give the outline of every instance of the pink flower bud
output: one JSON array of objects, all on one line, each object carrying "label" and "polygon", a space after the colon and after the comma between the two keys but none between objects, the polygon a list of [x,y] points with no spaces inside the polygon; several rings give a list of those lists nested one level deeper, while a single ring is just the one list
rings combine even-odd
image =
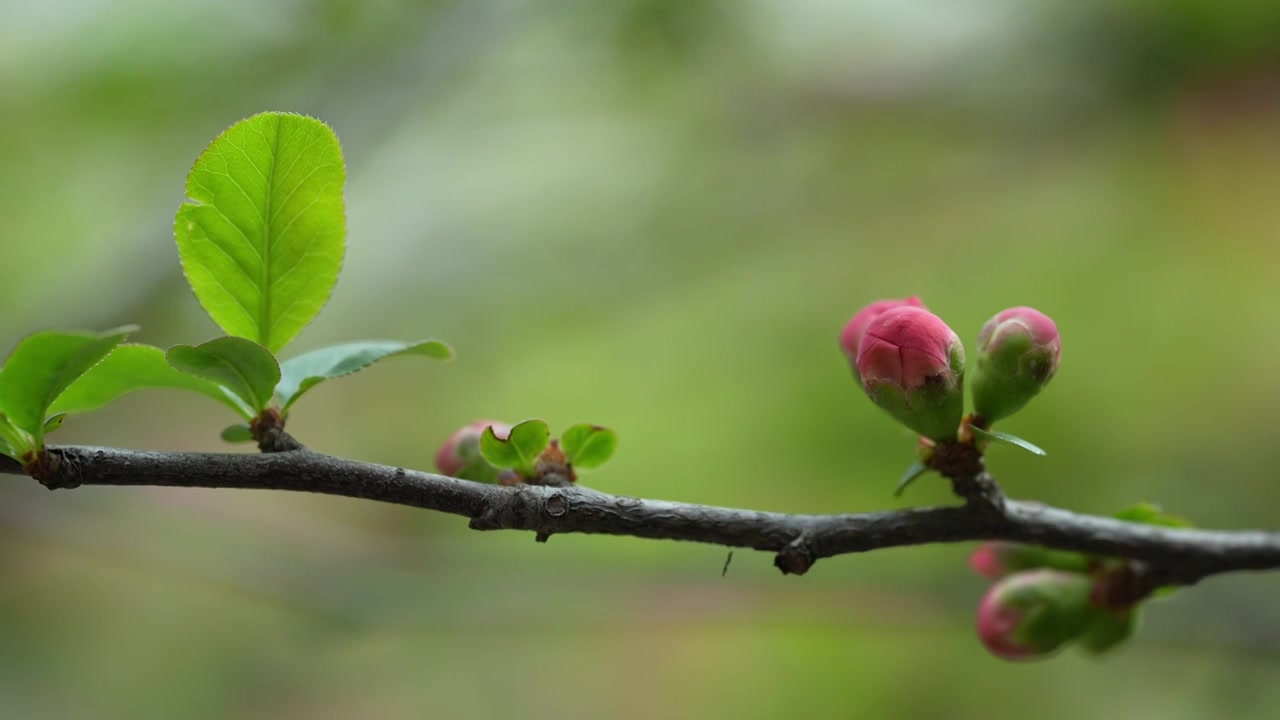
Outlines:
[{"label": "pink flower bud", "polygon": [[1005,550],[1009,547],[1009,543],[997,542],[984,542],[969,556],[969,566],[980,575],[992,579],[998,579],[1008,574],[1008,568],[1003,556]]},{"label": "pink flower bud", "polygon": [[872,401],[911,429],[930,439],[943,440],[954,438],[963,414],[963,396],[964,350],[959,338],[940,318],[923,309],[904,306],[885,311],[873,319],[859,343],[856,365],[864,389]]},{"label": "pink flower bud", "polygon": [[858,353],[858,346],[868,327],[878,316],[889,310],[901,307],[913,307],[925,309],[924,304],[917,295],[900,300],[893,299],[876,301],[859,310],[847,323],[840,335],[840,345],[843,352],[848,359],[856,375],[858,371],[855,365]]},{"label": "pink flower bud", "polygon": [[1087,631],[1095,619],[1097,611],[1089,605],[1090,577],[1080,574],[1054,570],[1041,569],[1015,573],[994,584],[982,599],[977,612],[977,634],[984,645],[996,656],[1012,661],[1046,657]]},{"label": "pink flower bud", "polygon": [[1019,571],[1038,568],[1049,568],[1084,573],[1090,571],[1090,561],[1087,556],[1074,552],[1051,550],[1038,546],[1000,541],[991,541],[980,544],[969,557],[969,566],[980,575],[996,580]]},{"label": "pink flower bud", "polygon": [[1001,312],[986,323],[979,334],[977,356],[972,379],[975,411],[984,420],[991,422],[1007,417],[1020,409],[1046,386],[1058,370],[1061,348],[1061,340],[1055,323],[1046,315],[1030,307],[1014,307]]},{"label": "pink flower bud", "polygon": [[502,422],[487,420],[479,420],[464,426],[448,437],[436,454],[435,463],[440,472],[446,475],[460,476],[478,461],[483,462],[479,449],[480,437],[486,427],[492,426],[497,437],[504,440],[508,437],[512,426]]}]

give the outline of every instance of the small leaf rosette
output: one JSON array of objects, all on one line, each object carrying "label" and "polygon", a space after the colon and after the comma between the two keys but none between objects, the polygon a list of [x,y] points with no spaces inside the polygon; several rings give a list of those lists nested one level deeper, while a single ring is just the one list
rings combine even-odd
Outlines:
[{"label": "small leaf rosette", "polygon": [[918,307],[900,306],[877,315],[867,327],[858,344],[856,370],[863,388],[872,401],[910,429],[931,440],[942,441],[955,438],[964,410],[963,396],[964,350],[958,336],[939,317]]},{"label": "small leaf rosette", "polygon": [[492,482],[496,480],[498,470],[485,461],[480,451],[480,438],[486,428],[492,427],[496,436],[501,439],[508,438],[512,428],[510,424],[489,420],[478,420],[462,427],[449,436],[437,452],[435,459],[437,469],[443,474],[477,481]]},{"label": "small leaf rosette", "polygon": [[1046,315],[1030,307],[1015,307],[1000,312],[983,326],[978,338],[977,353],[970,381],[973,392],[974,411],[987,425],[1012,415],[1023,407],[1047,385],[1057,372],[1061,349],[1060,337],[1055,323]]}]

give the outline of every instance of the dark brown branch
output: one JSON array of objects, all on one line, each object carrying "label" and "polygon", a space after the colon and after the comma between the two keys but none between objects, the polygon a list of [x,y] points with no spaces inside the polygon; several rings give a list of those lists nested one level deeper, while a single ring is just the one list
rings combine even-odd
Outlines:
[{"label": "dark brown branch", "polygon": [[[796,515],[633,498],[602,493],[580,487],[514,486],[489,485],[405,469],[354,461],[302,450],[258,455],[154,452],[92,447],[51,447],[37,479],[51,489],[88,485],[200,487],[304,491],[389,502],[465,516],[476,530],[516,529],[535,532],[541,540],[560,533],[588,533],[689,541],[775,552],[778,567],[788,573],[804,573],[817,559],[896,546],[998,539],[1139,560],[1154,582],[1188,584],[1221,572],[1280,569],[1280,532],[1175,529],[1125,522],[1005,499],[985,471],[968,480],[993,502],[969,500],[964,506],[831,515]],[[0,473],[24,474],[20,463],[0,457]]]}]

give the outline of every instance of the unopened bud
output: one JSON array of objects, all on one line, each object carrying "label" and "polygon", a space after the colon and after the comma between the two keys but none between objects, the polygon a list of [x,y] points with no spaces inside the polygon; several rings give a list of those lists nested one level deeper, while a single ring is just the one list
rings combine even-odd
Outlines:
[{"label": "unopened bud", "polygon": [[1096,610],[1089,605],[1090,577],[1075,573],[1043,569],[1020,572],[1006,577],[992,586],[979,604],[977,616],[977,633],[983,644],[996,656],[1011,660],[1022,660],[1046,657],[1086,631],[1095,617]]},{"label": "unopened bud", "polygon": [[963,413],[964,350],[959,338],[940,318],[925,310],[914,307],[897,307],[877,316],[866,330],[859,344],[856,364],[863,388],[873,402],[912,430],[933,441],[955,438]]},{"label": "unopened bud", "polygon": [[1007,417],[1018,411],[1045,387],[1057,372],[1061,349],[1061,341],[1056,325],[1049,317],[1030,307],[1014,307],[1001,312],[986,323],[979,334],[976,359],[971,379],[975,413],[988,423]]},{"label": "unopened bud", "polygon": [[859,345],[867,329],[875,319],[887,311],[900,307],[914,307],[922,309],[926,309],[923,303],[917,295],[904,299],[893,299],[876,301],[862,308],[846,324],[840,335],[840,344],[842,351],[848,360],[856,378],[860,380],[860,376],[856,363]]},{"label": "unopened bud", "polygon": [[969,557],[969,566],[980,575],[996,580],[1020,571],[1039,568],[1049,568],[1084,573],[1089,571],[1089,559],[1078,553],[1054,550],[1032,545],[999,541],[983,542]]},{"label": "unopened bud", "polygon": [[[435,463],[440,472],[447,475],[476,480],[492,481],[497,472],[484,460],[479,451],[480,438],[485,428],[493,426],[494,434],[500,439],[506,439],[509,435],[512,426],[502,422],[487,420],[479,420],[464,426],[448,437],[436,454]],[[492,473],[482,472],[486,468],[493,471]]]}]

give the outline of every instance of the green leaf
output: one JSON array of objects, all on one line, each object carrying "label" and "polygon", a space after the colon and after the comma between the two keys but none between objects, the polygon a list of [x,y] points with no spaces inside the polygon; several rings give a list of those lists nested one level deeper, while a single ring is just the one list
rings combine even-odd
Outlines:
[{"label": "green leaf", "polygon": [[1024,439],[1004,432],[985,430],[969,424],[969,426],[973,433],[989,441],[999,442],[1011,445],[1027,451],[1039,456],[1046,456],[1047,452],[1030,442]]},{"label": "green leaf", "polygon": [[1159,506],[1149,503],[1139,503],[1121,510],[1113,516],[1117,519],[1138,523],[1175,528],[1189,528],[1194,526],[1184,518],[1163,513]]},{"label": "green leaf", "polygon": [[23,454],[34,449],[32,441],[28,435],[14,426],[4,414],[0,412],[0,453],[21,461]]},{"label": "green leaf", "polygon": [[248,420],[266,408],[270,402],[274,388],[280,378],[280,369],[275,359],[267,349],[244,338],[225,336],[196,346],[180,345],[170,348],[166,355],[167,362],[176,369],[222,386],[245,403],[250,412],[240,411]]},{"label": "green leaf", "polygon": [[100,333],[49,331],[37,332],[22,340],[14,349],[0,374],[0,408],[15,427],[29,433],[37,450],[42,446],[43,431],[49,408],[61,393],[99,362],[136,327],[128,326]]},{"label": "green leaf", "polygon": [[176,370],[168,364],[164,351],[159,348],[138,344],[124,344],[117,347],[98,364],[83,375],[60,395],[49,409],[52,413],[83,413],[97,410],[132,392],[147,389],[166,388],[187,389],[206,395],[226,405],[242,415],[248,414],[248,409],[238,399],[216,383]]},{"label": "green leaf", "polygon": [[44,434],[46,435],[60,428],[63,424],[68,414],[66,413],[56,413],[47,418],[44,424],[43,429]]},{"label": "green leaf", "polygon": [[252,431],[249,425],[237,423],[226,427],[220,434],[220,438],[227,442],[232,443],[252,442],[254,439]]},{"label": "green leaf", "polygon": [[923,461],[916,461],[907,468],[894,490],[893,497],[900,497],[908,486],[915,480],[928,471],[928,467]]},{"label": "green leaf", "polygon": [[279,351],[318,314],[335,285],[344,254],[345,220],[343,193],[345,174],[339,141],[330,128],[318,120],[293,113],[263,113],[235,123],[214,140],[197,159],[188,176],[186,191],[189,200],[179,208],[174,227],[181,261],[192,289],[207,313],[228,335],[249,338],[273,352]]},{"label": "green leaf", "polygon": [[532,419],[519,423],[513,427],[507,440],[499,439],[494,433],[492,426],[486,427],[480,438],[480,451],[485,460],[495,467],[512,469],[527,477],[532,477],[536,472],[537,459],[550,443],[550,431],[546,423],[540,420]]},{"label": "green leaf", "polygon": [[567,459],[575,468],[586,469],[598,467],[608,461],[616,449],[617,443],[617,433],[611,429],[591,424],[578,424],[566,430],[561,437],[560,446]]},{"label": "green leaf", "polygon": [[446,344],[436,340],[422,340],[417,342],[381,341],[361,341],[319,348],[285,361],[280,365],[281,379],[275,390],[285,412],[305,392],[323,381],[357,372],[383,359],[406,355],[418,355],[441,360],[453,359],[453,350]]}]

